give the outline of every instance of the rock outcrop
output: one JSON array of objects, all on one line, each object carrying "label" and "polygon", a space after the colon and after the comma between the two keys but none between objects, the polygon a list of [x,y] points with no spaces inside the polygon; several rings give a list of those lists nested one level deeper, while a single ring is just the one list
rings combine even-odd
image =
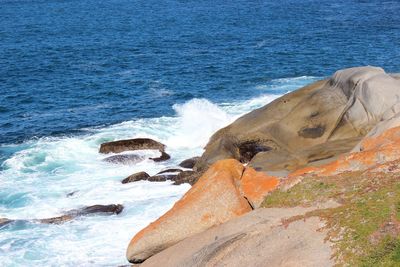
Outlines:
[{"label": "rock outcrop", "polygon": [[244,197],[243,198],[237,186],[238,182],[245,168],[240,163],[235,160],[225,160],[216,163],[207,170],[206,172],[198,181],[167,213],[138,233],[131,241],[127,250],[127,257],[130,262],[134,263],[138,263],[142,262],[151,256],[187,237],[196,234],[221,223],[250,211],[251,207]]},{"label": "rock outcrop", "polygon": [[[150,258],[143,263],[142,267],[159,266],[170,267],[181,266],[266,266],[320,266],[333,266],[331,258],[332,251],[331,244],[325,241],[327,230],[323,230],[324,222],[317,217],[311,217],[305,220],[297,220],[286,226],[281,223],[286,219],[302,215],[321,207],[312,207],[308,208],[283,208],[257,209],[245,215],[190,237]],[[333,204],[326,204],[327,208]]]},{"label": "rock outcrop", "polygon": [[111,153],[120,153],[125,151],[144,150],[158,150],[163,153],[165,149],[165,145],[157,141],[147,138],[135,138],[137,139],[120,140],[101,144],[99,152],[102,153],[106,154]]},{"label": "rock outcrop", "polygon": [[311,164],[316,165],[319,161],[323,161],[349,151],[377,124],[383,119],[391,118],[397,113],[400,94],[400,81],[385,73],[383,69],[374,67],[360,67],[341,70],[335,73],[332,78],[314,83],[284,96],[259,109],[253,111],[243,116],[230,125],[216,132],[211,138],[204,153],[194,168],[200,170],[205,169],[212,163],[225,158],[234,158],[250,165],[257,170],[285,172],[290,172]]}]

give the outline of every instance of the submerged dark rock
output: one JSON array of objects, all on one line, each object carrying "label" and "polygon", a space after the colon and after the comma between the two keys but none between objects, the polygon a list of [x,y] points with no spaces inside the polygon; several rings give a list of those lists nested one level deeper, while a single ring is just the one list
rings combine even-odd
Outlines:
[{"label": "submerged dark rock", "polygon": [[77,194],[78,190],[75,191],[73,191],[71,192],[66,194],[67,197],[71,197],[75,195],[76,192]]},{"label": "submerged dark rock", "polygon": [[11,223],[20,222],[31,222],[47,224],[61,224],[68,221],[72,220],[78,217],[94,214],[103,214],[108,215],[117,214],[121,213],[124,208],[121,204],[111,204],[109,205],[95,205],[89,206],[79,209],[70,210],[63,215],[55,217],[42,219],[26,220],[14,220],[6,218],[0,218],[0,227],[7,225]]},{"label": "submerged dark rock", "polygon": [[148,178],[147,180],[153,182],[161,182],[165,181],[170,180],[174,181],[177,177],[179,175],[175,174],[162,174],[158,175],[155,175]]},{"label": "submerged dark rock", "polygon": [[109,142],[101,144],[99,152],[107,154],[108,153],[120,153],[125,151],[144,150],[157,150],[161,151],[161,152],[165,150],[165,145],[157,141],[153,140],[149,138],[137,138],[135,139],[121,140],[117,141]]},{"label": "submerged dark rock", "polygon": [[135,164],[144,160],[145,158],[145,157],[133,154],[125,154],[121,155],[114,155],[103,159],[103,161],[115,164],[121,164],[128,165]]},{"label": "submerged dark rock", "polygon": [[179,164],[179,166],[184,168],[188,168],[192,169],[195,166],[196,162],[201,158],[199,157],[194,157],[187,159],[183,161]]},{"label": "submerged dark rock", "polygon": [[151,176],[145,172],[139,172],[131,175],[121,181],[123,185],[124,184],[134,182],[142,180],[146,180]]},{"label": "submerged dark rock", "polygon": [[175,185],[179,185],[183,183],[188,183],[191,185],[195,184],[199,178],[200,178],[201,174],[200,172],[192,171],[181,171],[183,172],[179,173],[175,179],[173,184]]},{"label": "submerged dark rock", "polygon": [[159,162],[169,160],[171,158],[170,155],[163,151],[159,151],[161,152],[161,156],[156,158],[149,158],[152,160],[156,162]]},{"label": "submerged dark rock", "polygon": [[104,214],[108,215],[117,214],[121,213],[124,207],[122,205],[118,204],[111,204],[109,205],[97,205],[89,206],[79,209],[71,210],[67,212],[66,213],[66,214],[61,216],[43,219],[35,220],[35,221],[46,224],[58,224],[66,222],[81,216],[84,216],[92,214]]},{"label": "submerged dark rock", "polygon": [[157,175],[168,173],[179,173],[183,171],[184,170],[178,169],[167,169],[165,170],[164,170],[156,174]]}]

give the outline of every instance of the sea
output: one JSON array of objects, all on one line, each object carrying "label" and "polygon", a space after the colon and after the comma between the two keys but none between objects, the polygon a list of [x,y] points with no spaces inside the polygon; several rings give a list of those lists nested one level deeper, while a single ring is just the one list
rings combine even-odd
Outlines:
[{"label": "sea", "polygon": [[[0,0],[0,218],[28,220],[58,216],[69,210],[97,204],[122,204],[125,208],[121,214],[84,216],[63,224],[50,225],[21,221],[0,227],[0,266],[117,266],[127,264],[124,251],[134,234],[168,210],[191,186],[187,184],[176,186],[169,182],[154,182],[142,181],[121,185],[122,179],[135,172],[145,171],[152,175],[162,170],[176,166],[184,159],[201,155],[210,136],[242,115],[266,104],[280,96],[310,83],[331,76],[337,69],[365,65],[381,66],[388,72],[400,72],[400,2],[369,0],[283,0],[277,1],[161,0]],[[102,142],[138,137],[152,138],[165,144],[172,159],[164,162],[142,161],[136,164],[120,165],[102,161],[107,156],[97,153]],[[140,151],[145,157],[158,156],[157,151]]]}]

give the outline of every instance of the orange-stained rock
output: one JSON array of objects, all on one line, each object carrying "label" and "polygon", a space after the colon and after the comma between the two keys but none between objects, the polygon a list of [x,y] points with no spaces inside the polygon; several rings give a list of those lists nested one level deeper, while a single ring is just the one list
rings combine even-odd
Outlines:
[{"label": "orange-stained rock", "polygon": [[279,187],[283,190],[289,189],[303,180],[304,175],[310,174],[320,176],[328,176],[338,174],[342,172],[353,171],[359,171],[376,168],[380,168],[382,170],[390,170],[390,166],[389,162],[400,159],[400,127],[393,127],[376,135],[363,138],[353,151],[354,152],[341,155],[337,160],[317,167],[311,166],[299,169],[291,173],[284,179],[280,183]]},{"label": "orange-stained rock", "polygon": [[392,161],[400,158],[400,127],[395,127],[385,131],[377,136],[371,137],[366,137],[360,142],[359,149],[361,151],[343,155],[337,160],[326,165],[320,167],[317,173],[319,175],[331,175],[345,171],[355,171],[368,169],[386,162]]},{"label": "orange-stained rock", "polygon": [[209,168],[192,188],[165,214],[135,235],[128,246],[127,253],[128,260],[133,263],[139,263],[151,256],[187,237],[203,231],[213,226],[220,224],[245,213],[251,210],[251,206],[242,195],[238,187],[244,168],[240,162],[232,159],[218,161]]},{"label": "orange-stained rock", "polygon": [[278,177],[270,176],[264,173],[255,171],[252,167],[246,167],[245,171],[241,179],[241,189],[243,194],[252,206],[254,208],[258,208],[263,201],[265,197],[269,192],[273,190],[278,186],[279,182]]}]

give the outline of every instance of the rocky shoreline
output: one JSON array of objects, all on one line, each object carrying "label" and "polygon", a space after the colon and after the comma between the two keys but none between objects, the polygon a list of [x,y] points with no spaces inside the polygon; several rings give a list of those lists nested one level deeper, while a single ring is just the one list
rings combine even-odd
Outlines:
[{"label": "rocky shoreline", "polygon": [[[212,136],[200,157],[194,157],[152,175],[142,171],[131,174],[120,182],[124,184],[145,180],[151,182],[170,181],[175,185],[188,183],[193,186],[170,210],[133,236],[127,248],[126,257],[131,264],[145,266],[368,266],[400,266],[400,75],[387,73],[381,68],[367,66],[339,70],[330,78],[316,82],[285,95],[268,104],[241,117]],[[175,156],[167,154],[165,145],[148,137],[108,142],[100,145],[99,153],[106,155],[102,161],[112,164],[130,165],[143,161],[166,162]],[[119,215],[125,207],[119,204],[95,205],[67,211],[58,217],[20,220],[0,218],[0,227],[21,223],[59,224],[89,215]],[[152,149],[152,156],[138,152]],[[72,197],[78,191],[72,191],[65,196]]]},{"label": "rocky shoreline", "polygon": [[[388,74],[381,68],[367,66],[337,71],[331,78],[317,82],[295,91],[243,116],[230,125],[218,131],[211,137],[203,155],[192,165],[191,175],[198,176],[190,181],[195,184],[169,211],[134,236],[127,249],[127,259],[132,263],[140,263],[144,266],[263,266],[268,262],[268,266],[308,266],[359,265],[373,263],[377,258],[390,264],[400,263],[399,221],[400,217],[400,182],[397,175],[399,169],[395,163],[400,157],[400,76]],[[380,200],[366,198],[377,194],[389,199],[379,206],[382,210],[376,211],[380,216],[376,217],[373,211],[364,211],[365,207],[374,208]],[[378,182],[371,178],[371,174],[381,177]],[[351,224],[345,223],[346,216],[355,222]],[[184,172],[178,171],[176,177]],[[344,213],[343,209],[351,209]]]}]

